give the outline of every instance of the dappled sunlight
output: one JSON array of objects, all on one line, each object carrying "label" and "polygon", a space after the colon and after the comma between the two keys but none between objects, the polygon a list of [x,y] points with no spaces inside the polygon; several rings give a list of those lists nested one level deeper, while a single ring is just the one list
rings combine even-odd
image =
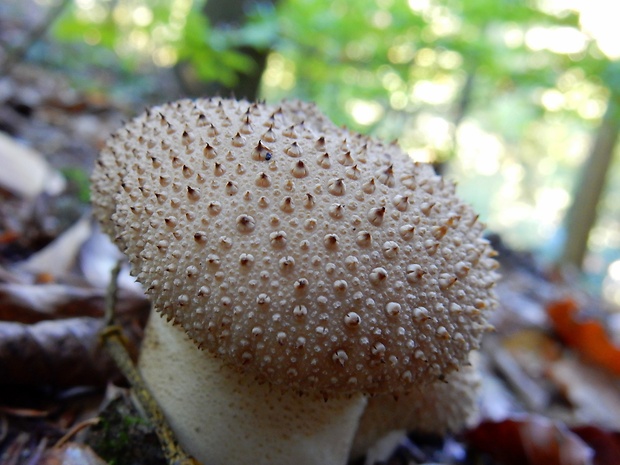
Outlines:
[{"label": "dappled sunlight", "polygon": [[106,8],[99,1],[95,0],[76,0],[76,5],[78,8],[78,17],[86,21],[96,23],[100,23],[104,21],[107,15]]},{"label": "dappled sunlight", "polygon": [[566,99],[563,93],[556,89],[547,89],[542,92],[540,99],[541,103],[547,111],[559,111],[565,108]]},{"label": "dappled sunlight", "polygon": [[347,102],[346,107],[355,121],[360,125],[367,126],[375,123],[384,115],[383,107],[376,102],[357,99],[353,99]]},{"label": "dappled sunlight", "polygon": [[388,11],[380,10],[373,14],[372,19],[372,24],[379,29],[386,29],[391,25],[392,21],[392,15]]},{"label": "dappled sunlight", "polygon": [[575,111],[583,118],[587,120],[597,120],[602,117],[606,107],[605,92],[597,85],[578,78],[574,79],[568,74],[566,79],[559,79],[556,87],[545,89],[540,91],[539,96],[540,103],[546,110],[552,112],[567,111]]},{"label": "dappled sunlight", "polygon": [[452,77],[444,77],[443,79],[439,78],[432,81],[428,80],[420,80],[415,83],[411,90],[411,99],[415,101],[427,103],[433,105],[440,105],[452,101],[457,91],[457,81]]},{"label": "dappled sunlight", "polygon": [[389,61],[394,64],[402,64],[411,62],[415,58],[416,52],[413,42],[408,41],[399,44],[395,44],[391,46],[388,50],[387,56]]},{"label": "dappled sunlight", "polygon": [[368,60],[372,57],[374,45],[373,41],[363,40],[355,40],[347,43],[344,48],[344,53],[347,58],[351,60],[358,61],[364,61]]},{"label": "dappled sunlight", "polygon": [[593,38],[602,52],[611,59],[616,59],[620,58],[620,42],[618,39],[618,17],[620,17],[620,3],[614,1],[602,0],[538,0],[538,4],[543,10],[556,15],[561,16],[571,11],[579,13],[579,20],[580,26],[584,33]]},{"label": "dappled sunlight", "polygon": [[498,204],[493,207],[497,210],[487,221],[490,229],[496,231],[501,231],[510,242],[523,246],[525,244],[519,244],[518,236],[521,231],[514,231],[525,223],[532,220],[532,206],[524,202],[512,202],[509,209],[504,207],[501,197],[494,202]]},{"label": "dappled sunlight", "polygon": [[462,167],[463,170],[471,174],[483,176],[491,176],[497,174],[500,168],[500,164],[505,155],[504,146],[498,136],[483,131],[479,126],[472,122],[461,124],[457,136],[459,148],[458,157],[458,162]]},{"label": "dappled sunlight", "polygon": [[620,305],[620,260],[615,260],[608,266],[607,270],[607,274],[603,282],[603,294],[609,301],[613,302],[618,305]]},{"label": "dappled sunlight", "polygon": [[453,125],[447,120],[441,116],[434,114],[425,112],[420,114],[415,121],[398,139],[400,145],[409,155],[413,159],[417,161],[430,162],[435,162],[442,161],[446,157],[440,155],[448,153],[452,148],[453,140]]},{"label": "dappled sunlight", "polygon": [[607,250],[620,249],[620,222],[616,219],[611,219],[596,226],[589,237],[591,251],[600,253]]},{"label": "dappled sunlight", "polygon": [[131,15],[133,21],[136,26],[141,27],[145,27],[149,26],[152,22],[154,18],[153,11],[146,5],[140,5],[134,9]]},{"label": "dappled sunlight", "polygon": [[416,57],[416,62],[418,66],[427,67],[433,66],[436,63],[438,55],[438,51],[431,48],[421,48],[416,54],[415,59]]},{"label": "dappled sunlight", "polygon": [[[571,201],[569,186],[556,180],[565,161],[563,153],[557,153],[558,159],[546,156],[536,158],[536,146],[522,146],[517,149],[510,149],[506,141],[486,131],[473,121],[469,120],[461,124],[457,132],[458,153],[450,168],[450,176],[458,180],[460,192],[480,210],[490,229],[500,233],[513,245],[526,248],[538,248],[552,239]],[[539,128],[532,126],[532,138],[548,138],[552,133],[539,132]],[[566,147],[574,147],[581,139],[575,134],[573,138],[566,141]],[[579,160],[573,155],[572,162],[576,164]],[[564,151],[567,156],[570,160],[570,151]],[[580,155],[583,150],[576,150]]]},{"label": "dappled sunlight", "polygon": [[619,286],[620,284],[620,260],[617,260],[613,262],[608,266],[608,274],[611,279],[618,282]]},{"label": "dappled sunlight", "polygon": [[620,59],[620,42],[618,39],[618,18],[620,18],[620,3],[606,0],[583,0],[578,3],[577,9],[580,11],[580,22],[583,29],[586,33],[593,37],[600,49],[605,54],[611,59]]},{"label": "dappled sunlight", "polygon": [[391,94],[389,98],[390,105],[393,109],[397,111],[404,110],[407,106],[409,100],[405,92],[401,91],[396,91]]},{"label": "dappled sunlight", "polygon": [[418,140],[423,141],[428,145],[436,149],[443,150],[447,150],[451,144],[453,127],[450,122],[441,116],[434,115],[430,113],[424,113],[419,116],[417,123]]},{"label": "dappled sunlight", "polygon": [[[613,59],[620,58],[616,18],[620,16],[620,3],[603,0],[536,0],[532,2],[511,2],[509,8],[493,2],[443,2],[436,0],[367,0],[353,3],[342,0],[280,1],[273,9],[260,7],[250,13],[248,24],[216,30],[197,20],[205,0],[117,0],[75,0],[75,15],[86,25],[78,32],[87,44],[107,46],[135,69],[146,63],[165,68],[192,59],[193,69],[201,69],[201,78],[230,83],[256,64],[253,57],[242,63],[233,54],[251,47],[267,54],[260,84],[260,97],[273,101],[288,97],[316,102],[333,120],[387,140],[396,140],[413,159],[448,165],[464,196],[476,206],[490,226],[520,246],[539,249],[547,247],[569,210],[580,171],[619,77]],[[589,243],[596,254],[611,247],[612,241],[600,239],[610,222],[598,224]],[[607,203],[601,209],[603,217],[613,210]]]},{"label": "dappled sunlight", "polygon": [[411,149],[406,152],[412,160],[419,162],[425,163],[429,163],[434,162],[436,157],[432,150],[428,148],[422,148],[418,149]]},{"label": "dappled sunlight", "polygon": [[458,33],[462,24],[461,18],[453,13],[446,7],[438,5],[431,9],[429,16],[430,24],[430,30],[435,37],[446,37]]},{"label": "dappled sunlight", "polygon": [[551,27],[535,26],[526,31],[524,39],[526,46],[533,51],[548,50],[555,53],[564,54],[577,54],[583,52],[587,45],[587,38],[582,32],[577,29],[572,27],[560,26]]},{"label": "dappled sunlight", "polygon": [[424,12],[429,10],[433,2],[430,0],[408,0],[408,4],[411,9],[412,10],[416,12]]},{"label": "dappled sunlight", "polygon": [[152,57],[154,64],[160,67],[172,67],[177,63],[178,59],[178,55],[177,51],[173,47],[167,46],[163,46],[155,49],[152,53]]},{"label": "dappled sunlight", "polygon": [[540,219],[554,226],[556,226],[563,217],[564,210],[568,207],[571,199],[569,194],[565,188],[544,186],[535,191],[535,201],[537,216]]},{"label": "dappled sunlight", "polygon": [[295,84],[294,64],[287,60],[280,53],[271,53],[267,59],[267,65],[263,75],[263,85],[272,88],[278,88],[286,90],[291,89]]},{"label": "dappled sunlight", "polygon": [[407,87],[407,83],[395,72],[386,67],[386,68],[378,70],[378,73],[382,75],[380,79],[383,86],[386,90],[392,93],[401,90],[405,90]]},{"label": "dappled sunlight", "polygon": [[148,33],[143,30],[137,29],[130,32],[128,36],[128,44],[130,44],[133,50],[143,53],[147,51],[151,45],[151,41]]},{"label": "dappled sunlight", "polygon": [[509,48],[515,49],[520,47],[523,45],[525,36],[524,27],[516,23],[508,23],[504,28],[502,32],[502,37],[505,45]]},{"label": "dappled sunlight", "polygon": [[[179,41],[184,31],[189,13],[195,0],[174,0],[164,7],[170,12],[166,17],[156,17],[154,10],[161,2],[122,0],[112,3],[95,0],[76,0],[75,5],[76,10],[75,15],[78,20],[95,26],[111,20],[123,40],[118,40],[112,45],[119,57],[139,61],[149,60],[158,67],[170,67],[176,64],[179,57],[179,53],[174,44]],[[103,37],[105,32],[96,27],[85,27],[82,32],[85,42],[91,45],[98,45],[104,40],[110,40]]]}]

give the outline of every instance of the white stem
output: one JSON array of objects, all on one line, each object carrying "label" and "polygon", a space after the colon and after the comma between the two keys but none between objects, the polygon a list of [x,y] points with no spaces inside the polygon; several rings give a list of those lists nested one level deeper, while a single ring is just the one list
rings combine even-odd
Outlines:
[{"label": "white stem", "polygon": [[162,408],[181,445],[198,460],[207,465],[290,465],[346,465],[355,430],[366,403],[365,396],[330,397],[326,402],[320,395],[302,395],[265,384],[257,384],[253,377],[237,373],[194,345],[180,329],[167,322],[154,312],[148,324],[139,364],[139,368],[154,396]]}]

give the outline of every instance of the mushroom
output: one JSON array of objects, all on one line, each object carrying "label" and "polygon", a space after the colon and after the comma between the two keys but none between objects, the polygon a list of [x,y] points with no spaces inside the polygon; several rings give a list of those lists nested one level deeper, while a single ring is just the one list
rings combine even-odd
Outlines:
[{"label": "mushroom", "polygon": [[470,364],[449,374],[443,379],[428,385],[418,386],[407,392],[395,395],[389,394],[380,394],[370,398],[360,420],[351,450],[351,456],[355,458],[364,454],[380,439],[393,431],[414,431],[420,433],[441,435],[460,431],[475,424],[478,419],[477,400],[480,378],[479,372]]},{"label": "mushroom", "polygon": [[94,214],[129,259],[136,279],[144,285],[157,313],[149,321],[139,367],[184,447],[205,463],[300,464],[345,464],[367,395],[406,392],[442,379],[465,364],[488,327],[487,313],[495,304],[496,263],[475,212],[455,195],[455,186],[436,175],[428,164],[414,163],[397,147],[336,127],[311,104],[287,101],[279,106],[215,98],[181,101],[151,108],[111,136],[99,158],[92,179]]},{"label": "mushroom", "polygon": [[152,315],[143,345],[140,361],[140,369],[165,413],[180,442],[188,452],[204,464],[299,464],[309,465],[346,463],[357,426],[366,403],[363,395],[329,397],[327,401],[319,394],[302,394],[265,383],[256,382],[255,378],[223,365],[218,359],[203,351],[196,350],[194,343],[180,330],[157,315]]}]

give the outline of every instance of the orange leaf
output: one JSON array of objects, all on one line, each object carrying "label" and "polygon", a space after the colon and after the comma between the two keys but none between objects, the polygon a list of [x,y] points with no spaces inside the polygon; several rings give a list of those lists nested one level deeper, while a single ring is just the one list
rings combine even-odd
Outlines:
[{"label": "orange leaf", "polygon": [[598,365],[605,368],[615,374],[620,376],[620,348],[613,344],[601,323],[595,320],[589,320],[579,321],[578,316],[579,310],[576,304],[571,298],[550,303],[547,307],[547,313],[553,324],[556,332],[566,344],[576,349],[587,358]]}]

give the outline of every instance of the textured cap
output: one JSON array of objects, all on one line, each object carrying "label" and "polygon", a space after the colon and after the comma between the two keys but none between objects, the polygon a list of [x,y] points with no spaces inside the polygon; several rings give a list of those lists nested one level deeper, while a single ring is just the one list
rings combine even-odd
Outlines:
[{"label": "textured cap", "polygon": [[387,144],[334,126],[312,105],[289,101],[278,107],[219,99],[185,100],[150,109],[113,135],[102,152],[92,178],[94,213],[129,258],[138,280],[145,286],[155,308],[182,326],[197,345],[260,379],[306,390],[374,393],[407,390],[411,385],[434,381],[465,362],[487,328],[485,312],[494,305],[495,262],[474,211],[456,197],[454,185],[437,176],[429,165],[412,162],[395,144]]}]

